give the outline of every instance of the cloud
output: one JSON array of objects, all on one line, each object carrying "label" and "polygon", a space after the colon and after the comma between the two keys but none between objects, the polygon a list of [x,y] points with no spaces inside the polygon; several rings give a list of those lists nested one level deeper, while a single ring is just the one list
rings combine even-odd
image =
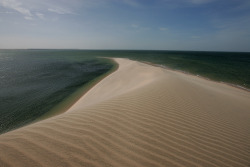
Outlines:
[{"label": "cloud", "polygon": [[134,30],[136,30],[136,32],[140,32],[147,31],[151,30],[151,28],[146,26],[144,26],[137,24],[131,24],[130,27]]},{"label": "cloud", "polygon": [[3,7],[14,10],[20,13],[26,17],[32,17],[32,15],[29,9],[23,7],[22,3],[20,2],[15,1],[17,0],[0,0],[0,3]]},{"label": "cloud", "polygon": [[168,8],[186,8],[202,5],[208,4],[219,0],[161,0],[162,3],[160,4]]},{"label": "cloud", "polygon": [[43,20],[45,19],[44,14],[40,13],[37,12],[36,15],[37,17]]},{"label": "cloud", "polygon": [[[45,18],[45,14],[49,13],[47,11],[59,14],[76,14],[70,9],[75,8],[81,6],[82,2],[78,0],[71,0],[70,2],[66,0],[56,0],[58,1],[43,0],[0,0],[0,8],[1,6],[4,8],[9,10],[11,11],[1,11],[0,14],[8,14],[16,12],[20,14],[27,20],[31,20],[40,19],[44,20]],[[87,0],[86,3],[88,2]]]},{"label": "cloud", "polygon": [[59,7],[54,7],[56,8],[48,8],[48,11],[59,14],[74,14],[74,13],[67,9]]}]

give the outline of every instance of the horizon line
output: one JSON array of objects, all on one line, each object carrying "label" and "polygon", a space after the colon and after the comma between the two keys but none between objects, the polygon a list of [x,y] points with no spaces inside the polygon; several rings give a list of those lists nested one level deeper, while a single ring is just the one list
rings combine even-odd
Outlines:
[{"label": "horizon line", "polygon": [[160,49],[87,49],[71,48],[10,48],[0,48],[0,50],[77,50],[81,51],[79,50],[85,51],[83,50],[90,51],[161,51],[178,52],[220,52],[243,53],[250,53],[250,51],[233,51],[217,50],[182,50]]}]

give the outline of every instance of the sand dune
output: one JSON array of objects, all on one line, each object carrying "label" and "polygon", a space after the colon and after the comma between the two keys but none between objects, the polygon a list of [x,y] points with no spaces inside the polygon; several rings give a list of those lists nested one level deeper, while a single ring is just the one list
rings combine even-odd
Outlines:
[{"label": "sand dune", "polygon": [[61,166],[144,166],[233,166],[238,167],[250,165],[250,93],[227,85],[206,80],[193,76],[125,59],[115,59],[119,64],[119,69],[104,79],[95,86],[65,113],[57,116],[19,129],[0,136],[0,166]]}]

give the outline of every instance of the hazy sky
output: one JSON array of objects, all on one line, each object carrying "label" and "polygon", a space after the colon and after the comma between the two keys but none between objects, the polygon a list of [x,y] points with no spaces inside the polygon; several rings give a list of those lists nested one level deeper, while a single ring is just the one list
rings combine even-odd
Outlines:
[{"label": "hazy sky", "polygon": [[225,51],[250,51],[250,0],[0,0],[0,48],[62,48],[85,49],[142,49],[185,50],[202,50]]}]

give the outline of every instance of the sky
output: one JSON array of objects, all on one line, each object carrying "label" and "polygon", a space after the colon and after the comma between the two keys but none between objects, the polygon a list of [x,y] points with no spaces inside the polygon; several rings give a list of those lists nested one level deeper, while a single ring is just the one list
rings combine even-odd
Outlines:
[{"label": "sky", "polygon": [[127,49],[150,50],[184,50],[207,51],[231,51],[250,52],[250,0],[0,0],[0,49],[28,49],[32,48],[63,49]]}]

